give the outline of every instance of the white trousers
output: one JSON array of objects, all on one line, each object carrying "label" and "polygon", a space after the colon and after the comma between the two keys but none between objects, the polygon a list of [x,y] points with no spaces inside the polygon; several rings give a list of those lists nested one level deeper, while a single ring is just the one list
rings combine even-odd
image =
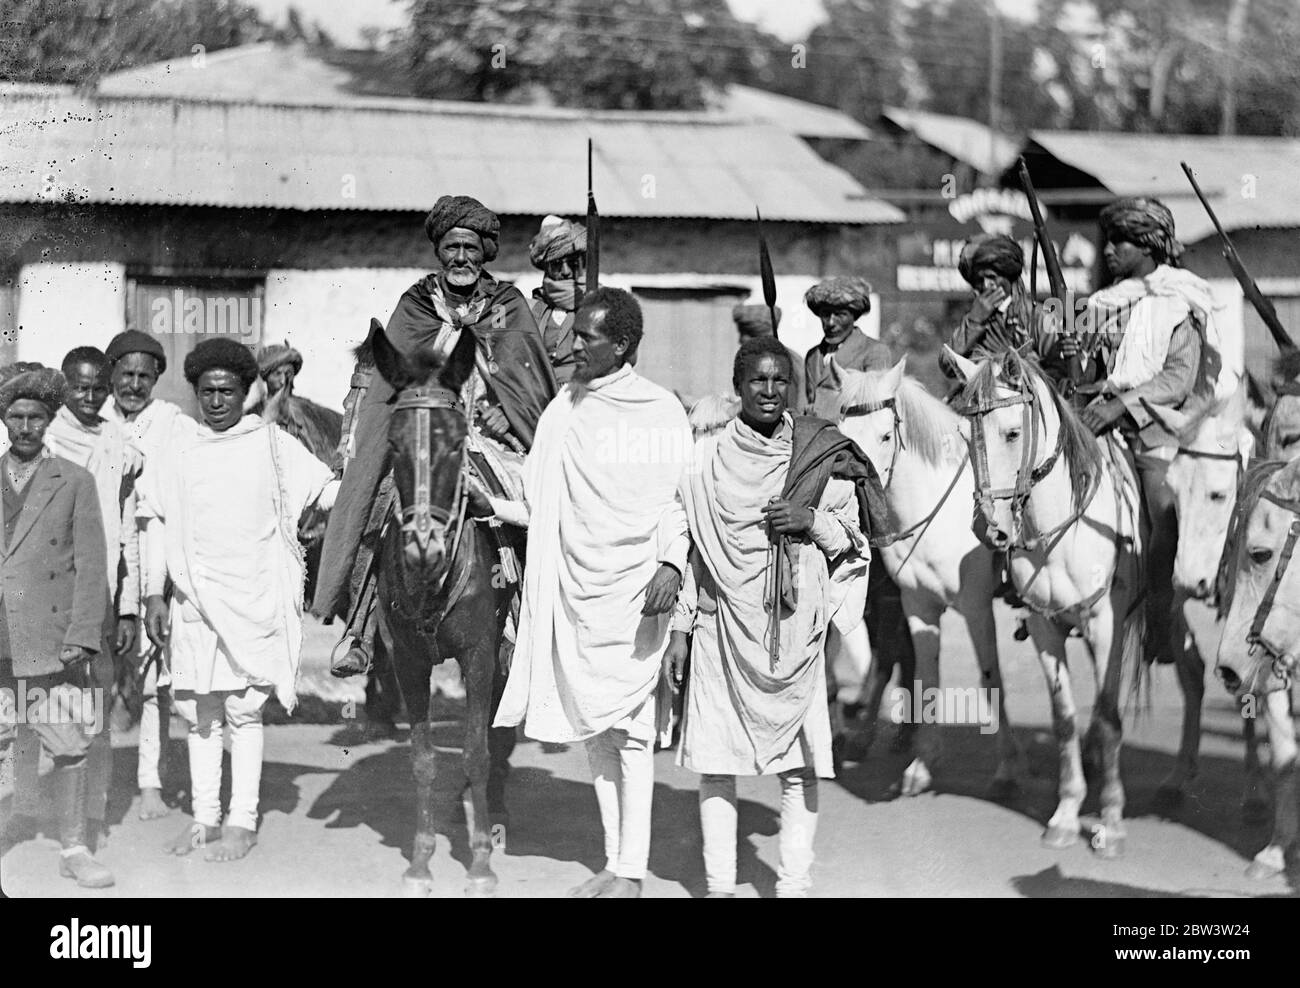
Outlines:
[{"label": "white trousers", "polygon": [[161,726],[158,697],[157,664],[151,664],[146,673],[142,687],[142,710],[139,728],[137,780],[138,788],[142,790],[148,788],[161,789],[160,764],[163,726]]},{"label": "white trousers", "polygon": [[[779,774],[782,792],[780,813],[779,866],[776,893],[778,897],[805,897],[811,885],[811,870],[814,860],[813,846],[818,816],[818,780],[811,769],[794,769]],[[703,775],[699,794],[705,870],[708,891],[730,893],[735,891],[737,864],[737,827],[738,819],[735,775]]]},{"label": "white trousers", "polygon": [[226,819],[227,825],[252,830],[257,830],[258,806],[264,742],[262,709],[271,692],[271,687],[250,686],[241,691],[220,691],[204,694],[177,690],[174,706],[189,725],[188,742],[193,810],[196,823],[213,828],[221,824],[220,794],[223,745],[223,724],[229,728],[231,740],[231,773],[232,779],[230,809]]},{"label": "white trousers", "polygon": [[585,741],[604,832],[606,863],[605,868],[620,878],[643,880],[646,874],[649,854],[654,773],[653,740],[641,740],[630,736],[627,730],[611,728]]}]

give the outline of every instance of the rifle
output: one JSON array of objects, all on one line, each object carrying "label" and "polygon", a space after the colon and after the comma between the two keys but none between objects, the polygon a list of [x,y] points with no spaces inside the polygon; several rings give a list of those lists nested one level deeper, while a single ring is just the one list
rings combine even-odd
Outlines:
[{"label": "rifle", "polygon": [[[774,670],[779,660],[780,642],[780,624],[783,593],[782,578],[785,536],[778,534],[773,555],[772,598],[772,614],[770,626],[769,653],[770,665]],[[764,301],[769,310],[774,339],[777,333],[776,300],[775,278],[768,248],[762,229],[761,213],[756,205],[756,217],[758,228],[760,276]]]},{"label": "rifle", "polygon": [[1247,298],[1262,319],[1280,350],[1284,353],[1298,350],[1297,345],[1280,321],[1272,303],[1260,290],[1245,268],[1228,234],[1224,229],[1186,162],[1180,162],[1181,167],[1214,226],[1222,244],[1222,254]]},{"label": "rifle", "polygon": [[594,292],[599,286],[599,216],[593,190],[593,173],[592,166],[593,142],[589,137],[587,152],[587,203],[586,226],[587,239],[586,260],[586,292]]},{"label": "rifle", "polygon": [[[1035,244],[1041,250],[1048,277],[1050,295],[1060,302],[1062,309],[1062,333],[1075,334],[1070,321],[1070,308],[1068,304],[1066,284],[1056,251],[1048,233],[1046,224],[1025,160],[1021,155],[1018,165],[1019,180],[1029,205],[1035,232]],[[1082,376],[1082,361],[1077,353],[1067,360],[1067,373],[1071,384],[1077,386]],[[1036,262],[1035,258],[1031,278],[1036,280]]]}]

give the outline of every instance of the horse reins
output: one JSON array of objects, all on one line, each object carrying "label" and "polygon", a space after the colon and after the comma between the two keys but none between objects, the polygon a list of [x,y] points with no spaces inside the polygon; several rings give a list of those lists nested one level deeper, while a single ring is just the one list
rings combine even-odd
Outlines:
[{"label": "horse reins", "polygon": [[1260,491],[1260,497],[1289,512],[1293,515],[1273,576],[1258,605],[1246,638],[1251,656],[1261,647],[1274,658],[1274,671],[1281,678],[1289,678],[1298,656],[1293,652],[1280,652],[1269,644],[1263,635],[1265,625],[1300,536],[1300,500],[1288,499],[1264,489]]},{"label": "horse reins", "polygon": [[892,482],[895,464],[900,448],[904,447],[901,428],[901,420],[894,397],[890,397],[879,402],[869,403],[862,403],[842,409],[841,416],[845,418],[869,415],[887,409],[891,412],[893,420],[894,446],[889,466],[889,477],[884,486],[886,491]]}]

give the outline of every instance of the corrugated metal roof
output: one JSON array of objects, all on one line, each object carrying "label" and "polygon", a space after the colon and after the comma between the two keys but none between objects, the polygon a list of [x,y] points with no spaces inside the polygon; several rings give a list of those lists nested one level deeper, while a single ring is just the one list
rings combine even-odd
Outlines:
[{"label": "corrugated metal roof", "polygon": [[771,220],[860,224],[903,222],[902,212],[871,197],[845,172],[825,162],[797,138],[774,126],[670,114],[590,113],[464,104],[456,109],[415,100],[410,107],[316,107],[77,96],[55,90],[45,94],[0,92],[0,201],[53,201],[307,209],[426,210],[441,193],[473,194],[503,215],[584,212],[586,138],[595,139],[595,195],[604,216],[752,219],[756,203]]},{"label": "corrugated metal roof", "polygon": [[[1000,134],[991,139],[992,132],[986,124],[968,118],[885,106],[882,116],[903,129],[912,132],[921,140],[985,174],[997,174],[1015,162],[1019,152],[1019,145],[1015,140]],[[989,162],[992,147],[992,168]]]},{"label": "corrugated metal roof", "polygon": [[1060,161],[1092,176],[1116,196],[1145,195],[1160,198],[1174,215],[1178,238],[1187,243],[1198,241],[1213,232],[1213,226],[1181,170],[1180,161],[1186,161],[1226,229],[1300,226],[1300,139],[1259,137],[1099,133],[1071,131],[1032,131],[1031,141]]},{"label": "corrugated metal roof", "polygon": [[806,138],[821,139],[871,140],[874,135],[868,128],[844,112],[828,107],[743,85],[728,85],[725,91],[722,108],[728,115],[772,123],[793,134]]}]

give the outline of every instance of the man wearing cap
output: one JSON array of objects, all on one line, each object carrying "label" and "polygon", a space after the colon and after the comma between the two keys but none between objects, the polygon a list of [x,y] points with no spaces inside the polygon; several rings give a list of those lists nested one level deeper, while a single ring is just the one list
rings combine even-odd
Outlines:
[{"label": "man wearing cap", "polygon": [[[467,443],[471,465],[492,492],[515,499],[521,497],[522,458],[531,445],[539,417],[556,392],[555,376],[527,300],[517,288],[498,282],[483,266],[497,256],[500,224],[497,215],[470,196],[442,196],[425,220],[425,232],[437,252],[440,270],[421,279],[401,296],[385,330],[388,339],[406,358],[425,353],[450,353],[463,332],[471,332],[477,344],[475,368],[463,388],[462,400],[472,422]],[[380,484],[388,469],[388,428],[394,391],[385,381],[376,379],[366,393],[357,425],[354,460],[349,466],[328,526],[313,607],[316,615],[348,617],[351,577]],[[357,613],[345,633],[353,638],[352,647],[332,670],[345,676],[368,669],[371,661]]]},{"label": "man wearing cap", "polygon": [[0,404],[11,447],[0,459],[0,690],[0,754],[10,747],[20,717],[34,730],[54,765],[53,782],[61,852],[59,872],[88,888],[112,886],[114,877],[91,853],[87,845],[87,751],[105,716],[102,692],[90,688],[87,664],[105,647],[104,625],[109,603],[104,537],[95,482],[88,471],[48,452],[44,444],[47,427],[63,401],[64,378],[56,371],[44,368],[7,375],[0,387]]},{"label": "man wearing cap", "polygon": [[855,323],[871,309],[871,285],[863,279],[856,277],[836,277],[820,281],[805,293],[804,302],[822,323],[824,337],[821,343],[809,350],[804,360],[804,387],[801,397],[802,412],[831,422],[838,422],[840,383],[830,363],[832,356],[837,366],[861,371],[890,369],[893,362],[889,346],[868,336]]},{"label": "man wearing cap", "polygon": [[[112,398],[99,409],[104,420],[121,428],[126,436],[128,483],[133,489],[137,477],[159,453],[176,439],[190,436],[197,424],[174,403],[152,397],[154,388],[167,367],[164,349],[154,336],[135,330],[127,330],[113,337],[106,349]],[[143,697],[138,750],[137,784],[141,793],[140,818],[155,819],[171,812],[162,797],[160,764],[170,715],[167,702],[169,681],[157,650],[142,631],[136,631],[137,676]],[[141,571],[133,596],[142,601],[144,575]],[[139,559],[147,558],[144,532],[139,532]]]},{"label": "man wearing cap", "polygon": [[[310,504],[328,510],[338,487],[330,469],[287,433],[243,410],[248,390],[259,375],[256,361],[249,349],[231,338],[217,337],[203,341],[186,357],[184,372],[198,399],[203,422],[190,438],[163,449],[139,478],[138,514],[146,523],[146,629],[154,644],[164,646],[177,708],[187,722],[194,823],[165,847],[168,852],[182,855],[215,840],[205,857],[213,862],[242,859],[255,844],[263,747],[262,707],[272,693],[290,713],[296,704],[296,679],[301,654],[304,564],[297,536],[297,520]],[[230,808],[223,827],[220,801],[223,725],[230,730],[232,767]],[[169,577],[175,589],[170,604],[164,600],[163,587]]]},{"label": "man wearing cap", "polygon": [[[733,307],[732,314],[738,333],[738,345],[744,343],[747,339],[779,335],[772,323],[773,312],[765,305],[757,304],[739,304]],[[789,392],[794,406],[799,406],[804,399],[804,358],[788,347],[786,347],[791,356],[792,370]],[[778,327],[782,316],[782,309],[775,307],[774,312]]]},{"label": "man wearing cap", "polygon": [[1120,198],[1103,209],[1099,218],[1104,245],[1102,254],[1112,282],[1089,297],[1082,342],[1085,374],[1100,379],[1078,390],[1096,396],[1080,415],[1086,425],[1098,434],[1117,427],[1133,452],[1152,529],[1145,557],[1148,577],[1148,647],[1156,661],[1173,661],[1169,640],[1173,566],[1177,545],[1177,519],[1165,475],[1178,447],[1178,438],[1165,431],[1148,407],[1177,410],[1191,395],[1213,398],[1222,368],[1213,296],[1207,282],[1178,265],[1184,247],[1176,240],[1172,214],[1161,201],[1143,197]]},{"label": "man wearing cap", "polygon": [[[954,334],[950,345],[955,352],[975,360],[1028,346],[1030,354],[1053,379],[1060,380],[1066,373],[1064,359],[1079,351],[1074,336],[1059,336],[1047,322],[1041,309],[1037,311],[1021,280],[1024,263],[1023,252],[1018,243],[1006,235],[981,234],[968,241],[961,251],[958,264],[959,272],[975,292],[971,307]],[[946,374],[954,377],[954,369],[945,356],[939,361]]]},{"label": "man wearing cap", "polygon": [[258,353],[259,374],[266,388],[266,399],[250,409],[278,425],[301,442],[326,464],[330,464],[339,444],[342,430],[342,416],[338,413],[299,396],[294,391],[294,383],[303,366],[303,359],[300,352],[287,343],[265,345]]},{"label": "man wearing cap", "polygon": [[[99,412],[109,392],[109,370],[106,356],[95,347],[76,347],[65,356],[61,369],[66,383],[63,403],[46,432],[46,447],[53,453],[89,471],[96,482],[104,530],[108,584],[113,605],[106,617],[106,638],[113,643],[97,655],[91,671],[96,686],[109,695],[114,679],[113,655],[133,656],[138,625],[139,603],[138,543],[134,491],[129,479],[134,465],[127,456],[125,432],[119,424],[102,419]],[[92,840],[97,843],[104,837],[108,788],[111,777],[112,750],[106,717],[103,731],[93,737],[88,762],[88,811]]]},{"label": "man wearing cap", "polygon": [[552,215],[543,218],[540,230],[529,245],[530,262],[543,273],[542,285],[533,292],[532,311],[543,337],[543,342],[559,386],[563,386],[572,378],[574,369],[573,344],[573,323],[585,270],[586,231],[584,225]]}]

